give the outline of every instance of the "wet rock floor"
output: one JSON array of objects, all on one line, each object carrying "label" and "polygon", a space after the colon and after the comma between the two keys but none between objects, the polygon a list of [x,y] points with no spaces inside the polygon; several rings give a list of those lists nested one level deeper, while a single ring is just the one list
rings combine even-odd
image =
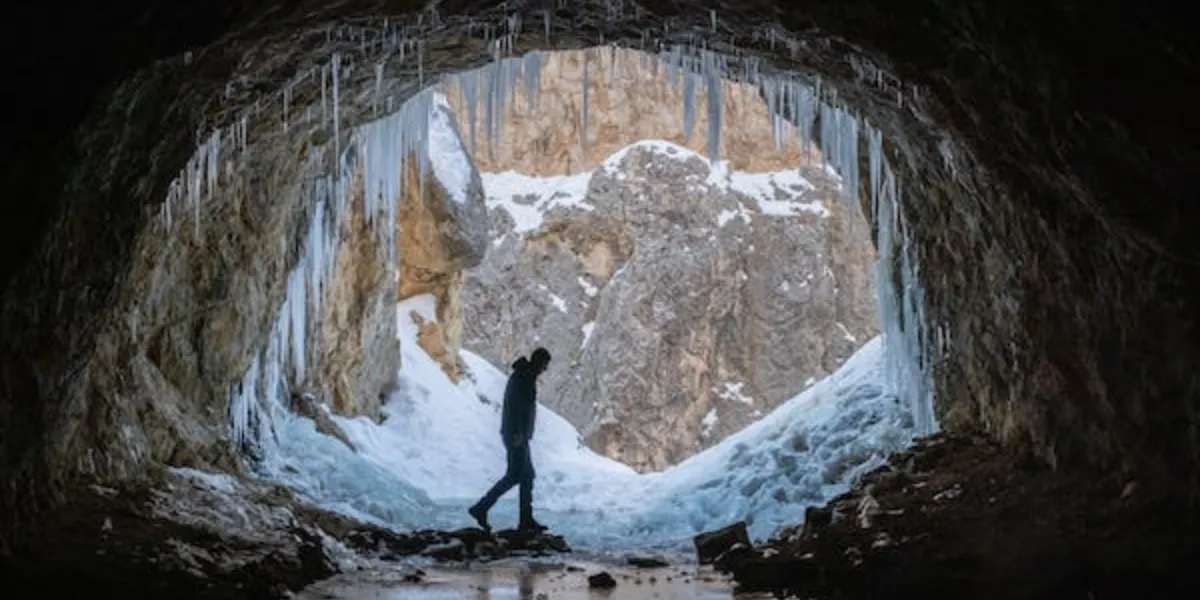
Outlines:
[{"label": "wet rock floor", "polygon": [[[721,600],[734,598],[734,587],[729,578],[708,568],[694,565],[671,565],[655,568],[642,568],[582,560],[565,561],[508,558],[473,565],[416,567],[409,565],[395,565],[339,575],[311,586],[296,595],[299,600],[440,600],[463,599],[577,600],[590,599],[619,600]],[[607,572],[615,584],[610,588],[592,588],[588,578]],[[771,596],[742,594],[737,597],[742,600],[765,599]]]},{"label": "wet rock floor", "polygon": [[1131,475],[1072,472],[1055,469],[1030,457],[1008,455],[982,437],[940,435],[920,440],[913,448],[892,456],[888,464],[862,477],[851,490],[823,507],[809,509],[804,526],[783,531],[776,539],[721,557],[718,566],[732,573],[740,588],[827,600],[887,598],[891,600],[931,598],[1097,600],[1158,597],[1200,598],[1200,514],[1195,497],[1170,482],[1152,483]]}]

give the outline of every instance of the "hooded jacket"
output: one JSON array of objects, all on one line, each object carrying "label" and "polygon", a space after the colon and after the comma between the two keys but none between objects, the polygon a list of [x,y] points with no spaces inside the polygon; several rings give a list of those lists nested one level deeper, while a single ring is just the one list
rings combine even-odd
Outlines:
[{"label": "hooded jacket", "polygon": [[505,445],[510,444],[512,439],[516,436],[528,441],[533,435],[536,417],[537,402],[536,397],[536,373],[532,362],[522,356],[512,364],[513,371],[506,386],[503,406],[501,432]]}]

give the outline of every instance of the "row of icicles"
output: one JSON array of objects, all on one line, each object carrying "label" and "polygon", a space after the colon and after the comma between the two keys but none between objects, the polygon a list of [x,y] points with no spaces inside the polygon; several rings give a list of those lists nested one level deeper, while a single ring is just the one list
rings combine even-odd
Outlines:
[{"label": "row of icicles", "polygon": [[[305,383],[308,359],[318,354],[311,331],[319,326],[320,308],[346,212],[349,175],[361,168],[368,220],[379,225],[373,230],[387,249],[388,265],[395,265],[397,205],[409,173],[399,167],[407,157],[417,157],[421,178],[431,168],[428,135],[431,112],[440,104],[435,95],[456,89],[465,110],[471,152],[475,151],[480,131],[486,143],[495,143],[518,90],[523,88],[528,110],[536,108],[545,53],[535,50],[518,57],[501,55],[513,49],[520,22],[508,19],[505,34],[492,39],[493,62],[473,70],[444,76],[437,87],[425,88],[391,111],[391,98],[384,99],[384,69],[376,63],[373,109],[386,115],[352,129],[349,148],[341,148],[341,83],[355,68],[340,52],[333,53],[330,70],[321,69],[322,93],[321,122],[333,127],[333,171],[313,179],[310,224],[299,260],[288,275],[285,297],[263,350],[231,388],[229,411],[234,437],[242,447],[272,448],[272,421],[284,413],[288,391]],[[699,99],[703,95],[708,117],[708,149],[710,160],[719,161],[723,102],[722,81],[732,79],[760,87],[774,121],[775,146],[819,144],[822,157],[840,174],[850,207],[858,211],[857,197],[863,183],[877,229],[877,293],[887,352],[887,370],[892,391],[911,406],[918,436],[935,431],[930,371],[933,357],[943,355],[951,340],[941,332],[935,340],[926,335],[923,291],[907,225],[900,209],[900,185],[884,154],[882,132],[837,102],[835,93],[827,86],[767,73],[755,60],[737,60],[700,48],[674,44],[668,49],[640,56],[684,95],[680,127],[686,137],[693,127]],[[248,148],[248,125],[245,115],[228,131],[216,130],[203,141],[172,187],[163,209],[164,227],[173,228],[175,214],[193,215],[198,235],[202,202],[220,189],[222,178],[236,177],[235,152]],[[363,49],[383,47],[423,59],[425,43],[395,34],[379,37],[368,44],[366,35],[359,36]],[[584,53],[583,118],[588,119],[589,61],[604,57],[598,47]],[[280,119],[286,129],[291,117],[291,86],[284,88]],[[316,152],[307,165],[313,172],[328,171],[326,153]],[[867,170],[865,183],[859,176],[864,145]],[[878,71],[863,70],[862,75],[884,82]],[[228,136],[234,143],[232,149],[222,143]],[[609,61],[623,56],[611,51]],[[304,122],[314,116],[310,107]]]}]

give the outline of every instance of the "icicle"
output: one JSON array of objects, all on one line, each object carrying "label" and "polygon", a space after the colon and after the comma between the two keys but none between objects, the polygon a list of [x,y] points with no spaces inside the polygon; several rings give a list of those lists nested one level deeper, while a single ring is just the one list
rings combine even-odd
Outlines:
[{"label": "icicle", "polygon": [[339,84],[340,76],[340,53],[334,52],[332,60],[333,98],[333,116],[334,138],[335,153],[334,154],[335,174],[336,172],[336,166],[341,157],[340,146],[340,89]]},{"label": "icicle", "polygon": [[460,87],[463,91],[464,103],[467,109],[471,150],[472,156],[476,155],[477,149],[477,117],[478,95],[478,71],[472,73],[468,73],[460,77],[459,82]]},{"label": "icicle", "polygon": [[301,268],[295,268],[289,276],[285,304],[289,309],[292,356],[293,365],[298,379],[302,381],[305,376],[306,359],[305,361],[306,325],[307,321],[306,308],[307,300],[304,290],[304,281]]},{"label": "icicle", "polygon": [[425,43],[424,39],[419,39],[417,42],[418,66],[418,81],[419,87],[423,89],[425,87],[424,80],[424,65]]},{"label": "icicle", "polygon": [[326,98],[327,94],[327,72],[325,67],[323,66],[321,70],[321,96],[322,118],[322,124],[328,123],[327,100]]},{"label": "icicle", "polygon": [[589,63],[590,49],[585,49],[583,53],[582,80],[582,111],[581,143],[585,157],[588,141],[589,99]]},{"label": "icicle", "polygon": [[870,188],[869,193],[870,205],[872,214],[877,214],[881,191],[882,179],[882,133],[868,125],[867,129],[868,147],[868,170]]},{"label": "icicle", "polygon": [[696,108],[695,104],[696,90],[696,76],[689,70],[685,69],[681,71],[684,78],[684,89],[683,94],[684,105],[683,136],[685,141],[689,141],[691,136],[694,125]]},{"label": "icicle", "polygon": [[767,106],[768,117],[771,121],[774,145],[777,152],[783,147],[782,130],[781,123],[782,119],[779,115],[782,109],[780,105],[780,86],[777,80],[771,79],[763,81],[761,87]]},{"label": "icicle", "polygon": [[920,268],[915,258],[908,228],[900,210],[901,199],[896,177],[883,155],[882,133],[867,124],[866,128],[871,205],[876,226],[876,246],[880,254],[875,266],[876,286],[886,354],[885,364],[889,385],[895,394],[909,405],[917,435],[927,435],[937,430],[937,424],[932,408],[931,365],[930,349],[925,336],[928,329],[924,312],[925,301],[920,280]]},{"label": "icicle", "polygon": [[708,121],[709,125],[708,144],[709,159],[714,164],[720,160],[720,144],[722,128],[723,96],[721,74],[719,70],[717,61],[712,53],[706,52],[704,59],[708,93],[707,103],[708,107]]},{"label": "icicle", "polygon": [[382,95],[383,79],[384,65],[382,61],[375,63],[375,91],[373,101],[373,111],[377,116]]},{"label": "icicle", "polygon": [[506,58],[501,67],[504,73],[505,87],[507,99],[507,105],[515,108],[517,104],[517,95],[521,86],[517,84],[521,76],[521,67],[522,63],[518,59]]}]

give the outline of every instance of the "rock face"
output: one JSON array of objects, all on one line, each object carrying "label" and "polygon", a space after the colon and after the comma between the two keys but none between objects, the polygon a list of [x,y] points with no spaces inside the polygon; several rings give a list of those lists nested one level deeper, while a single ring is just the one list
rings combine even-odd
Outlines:
[{"label": "rock face", "polygon": [[394,327],[380,326],[393,321],[396,296],[392,291],[386,266],[390,258],[371,225],[367,221],[361,196],[361,177],[352,189],[356,200],[350,203],[346,230],[341,237],[336,251],[329,296],[321,305],[319,328],[317,371],[308,386],[325,392],[323,399],[336,413],[377,417],[382,399],[393,385],[399,357]]},{"label": "rock face", "polygon": [[417,162],[409,161],[409,182],[399,209],[399,264],[397,296],[400,300],[431,292],[437,301],[437,321],[421,325],[419,343],[442,367],[451,378],[457,380],[462,369],[459,359],[462,329],[462,307],[460,296],[464,268],[477,266],[483,258],[488,246],[488,220],[481,180],[473,161],[459,140],[460,133],[449,105],[439,104],[434,110],[431,127],[445,134],[436,138],[440,141],[451,140],[451,147],[443,151],[456,153],[466,172],[457,174],[465,180],[463,189],[448,190],[445,183],[435,176],[418,179]]},{"label": "rock face", "polygon": [[595,171],[563,179],[522,178],[512,173],[487,176],[495,242],[483,264],[469,271],[463,294],[466,316],[465,346],[497,364],[508,364],[537,345],[546,346],[557,359],[543,378],[538,398],[580,427],[592,448],[644,471],[666,468],[737,431],[836,368],[878,329],[867,225],[859,215],[849,213],[833,179],[817,167],[773,173],[714,173],[700,155],[666,142],[644,142],[621,151]]}]

